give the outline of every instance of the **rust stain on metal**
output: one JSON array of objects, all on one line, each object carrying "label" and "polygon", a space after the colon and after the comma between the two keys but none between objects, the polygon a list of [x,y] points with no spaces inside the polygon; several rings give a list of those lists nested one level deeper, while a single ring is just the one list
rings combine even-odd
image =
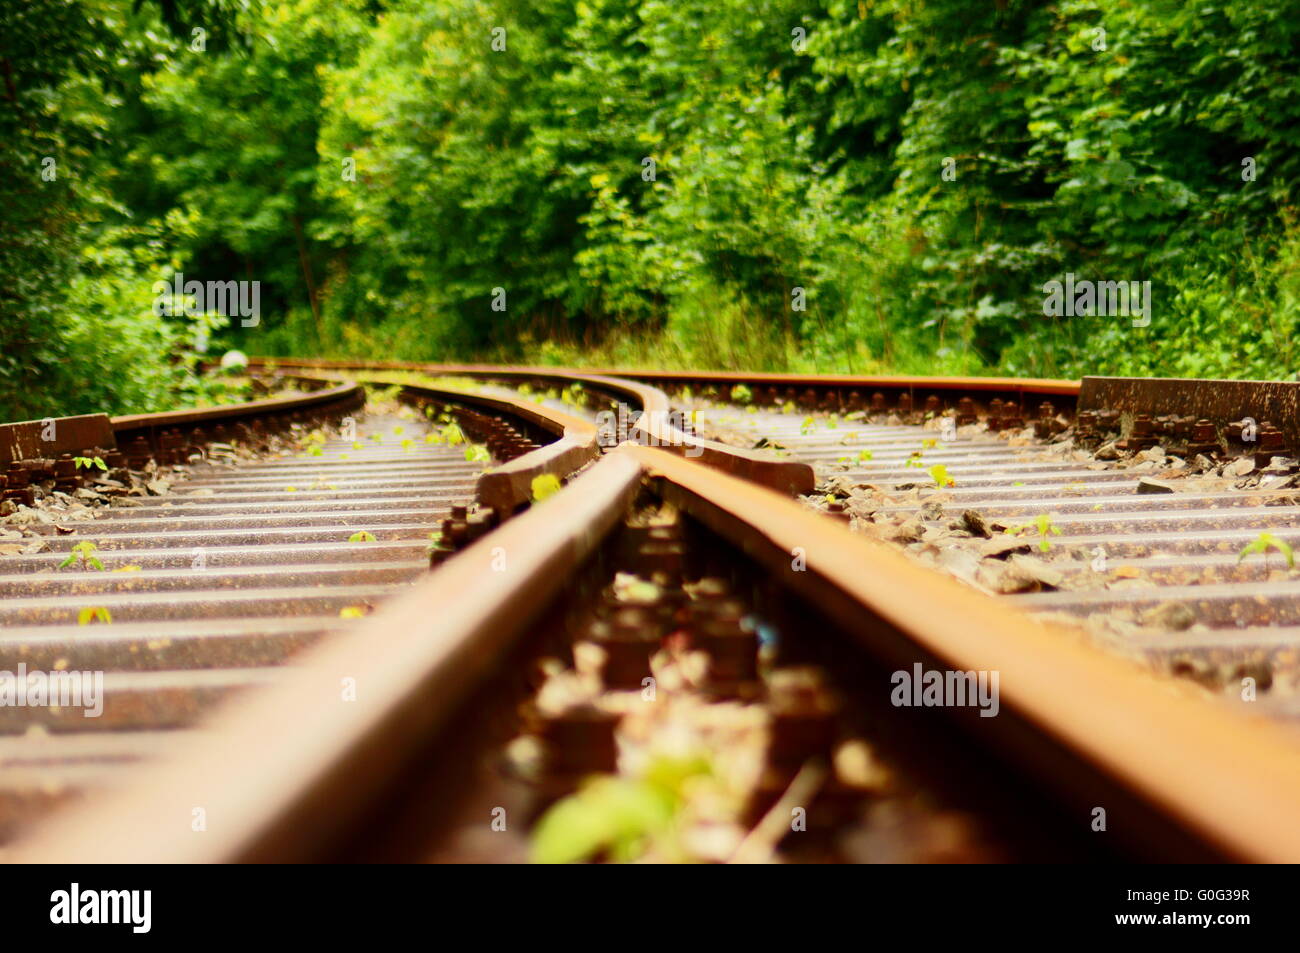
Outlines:
[{"label": "rust stain on metal", "polygon": [[0,424],[0,463],[53,457],[66,453],[79,454],[83,449],[97,448],[108,451],[117,447],[114,429],[107,414],[92,414],[31,421]]},{"label": "rust stain on metal", "polygon": [[531,499],[532,481],[540,475],[551,474],[563,478],[600,455],[596,427],[588,422],[568,414],[525,401],[499,396],[478,394],[456,388],[404,385],[402,392],[407,395],[461,403],[482,408],[498,415],[520,419],[553,435],[554,441],[492,468],[478,477],[477,496],[482,505],[491,508],[504,518]]},{"label": "rust stain on metal", "polygon": [[[224,714],[178,761],[153,768],[113,799],[54,820],[35,839],[14,846],[11,859],[208,862],[257,862],[318,858],[328,847],[329,835],[343,828],[411,761],[476,686],[500,673],[494,667],[533,618],[543,612],[573,573],[618,522],[639,487],[643,470],[633,459],[611,454],[578,478],[569,489],[511,521],[457,555],[404,596],[383,606],[348,638],[331,641],[309,652],[277,687]],[[224,822],[207,837],[177,838],[156,820],[178,803],[204,805]],[[350,704],[338,704],[340,674],[365,687]],[[495,546],[509,552],[511,572],[490,572]]]},{"label": "rust stain on metal", "polygon": [[1116,410],[1134,414],[1163,415],[1167,414],[1190,415],[1209,420],[1221,428],[1234,421],[1249,417],[1259,423],[1270,422],[1283,432],[1291,448],[1300,446],[1300,382],[1099,377],[1090,376],[1083,379],[1079,402],[1080,411]]},{"label": "rust stain on metal", "polygon": [[[1155,677],[911,562],[900,554],[864,544],[845,528],[761,487],[706,470],[650,448],[631,447],[627,450],[660,476],[665,497],[713,529],[740,540],[748,553],[763,559],[784,584],[821,591],[824,605],[884,657],[903,665],[924,652],[957,671],[1000,671],[1003,705],[1024,715],[1037,734],[1033,743],[1007,737],[1004,750],[1018,757],[1043,758],[1055,747],[1112,779],[1124,790],[1237,860],[1300,860],[1300,832],[1290,820],[1300,796],[1300,764],[1290,735],[1277,725],[1225,709],[1189,692],[1173,690]],[[790,555],[797,546],[806,555],[806,571],[796,571]]]}]

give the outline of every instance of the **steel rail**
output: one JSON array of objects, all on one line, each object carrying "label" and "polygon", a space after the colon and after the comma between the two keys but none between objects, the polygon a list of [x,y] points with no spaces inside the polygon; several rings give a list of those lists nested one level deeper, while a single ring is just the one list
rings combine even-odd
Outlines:
[{"label": "steel rail", "polygon": [[[782,495],[655,449],[625,445],[577,477],[568,488],[459,554],[402,599],[387,605],[350,638],[325,645],[270,692],[229,713],[204,743],[119,797],[110,808],[62,820],[16,851],[15,859],[70,861],[224,861],[321,859],[351,834],[356,823],[478,687],[499,676],[499,667],[531,623],[556,604],[574,572],[614,527],[634,496],[648,487],[767,568],[776,583],[797,591],[832,617],[887,669],[925,663],[957,671],[1000,671],[1003,714],[984,720],[971,710],[937,709],[931,717],[946,719],[982,749],[1010,760],[1077,809],[1078,824],[1087,829],[1090,805],[1106,807],[1109,834],[1153,858],[1295,862],[1300,856],[1300,832],[1291,821],[1300,791],[1300,757],[1277,726],[1224,709],[1087,647],[1023,615],[862,541]],[[188,830],[191,808],[202,805],[214,822],[201,837]],[[340,701],[340,686],[350,679],[357,701]],[[801,570],[790,559],[799,550],[807,558]],[[862,690],[889,693],[884,683]]]},{"label": "steel rail", "polygon": [[599,456],[598,431],[594,425],[580,418],[514,398],[480,394],[457,388],[403,384],[398,397],[413,403],[432,401],[457,404],[486,410],[499,417],[512,419],[550,435],[551,442],[493,467],[478,477],[476,495],[481,505],[491,508],[505,519],[531,500],[534,479],[547,474],[563,479]]},{"label": "steel rail", "polygon": [[742,384],[754,390],[753,402],[762,405],[792,402],[801,409],[862,409],[940,412],[957,407],[959,396],[976,395],[971,401],[971,412],[986,417],[995,401],[1011,402],[1028,412],[1027,400],[1039,400],[1033,411],[1041,414],[1044,404],[1051,406],[1053,414],[1072,415],[1082,389],[1081,381],[1054,379],[893,375],[805,374],[717,371],[682,371],[670,372],[630,369],[576,368],[393,361],[360,361],[319,359],[253,358],[249,366],[346,370],[353,369],[418,371],[429,374],[492,377],[504,380],[559,380],[589,376],[638,381],[664,388],[704,390],[716,395]]},{"label": "steel rail", "polygon": [[258,400],[237,404],[157,413],[110,416],[103,414],[82,415],[12,423],[0,423],[0,463],[46,458],[80,452],[88,447],[111,452],[137,437],[146,439],[152,449],[157,449],[159,434],[184,428],[233,426],[251,421],[318,414],[354,408],[364,400],[364,392],[360,385],[299,376],[299,380],[319,386],[319,390],[311,394]]},{"label": "steel rail", "polygon": [[[98,518],[44,530],[47,553],[0,556],[0,669],[104,671],[104,715],[88,721],[75,709],[3,709],[0,713],[0,838],[7,839],[33,819],[80,796],[92,803],[137,768],[179,749],[220,703],[251,688],[276,686],[298,654],[359,623],[340,614],[363,612],[411,583],[429,568],[428,537],[455,502],[477,497],[485,513],[506,517],[530,498],[531,479],[545,472],[564,478],[600,453],[591,423],[525,402],[446,389],[409,387],[401,395],[412,403],[445,406],[486,438],[499,464],[487,473],[461,459],[461,451],[409,441],[405,450],[327,440],[302,460],[248,461],[232,470],[200,464],[169,492],[96,513]],[[262,440],[261,433],[351,412],[364,404],[365,386],[294,374],[293,381],[314,392],[212,408],[112,418],[102,415],[41,421],[0,431],[19,455],[23,495],[51,476],[81,484],[86,476],[44,456],[56,449],[104,454],[111,468],[199,459],[212,440]],[[94,541],[102,571],[55,570],[79,542]],[[111,625],[78,625],[78,613],[88,605],[111,613]],[[344,541],[361,528],[376,538],[365,544]],[[51,423],[59,441],[39,439]],[[51,735],[21,734],[39,724]],[[194,571],[195,551],[201,551],[205,565]]]},{"label": "steel rail", "polygon": [[[619,517],[639,485],[641,471],[635,460],[624,455],[608,457],[542,506],[526,512],[450,560],[412,592],[382,608],[351,637],[328,644],[287,676],[276,690],[212,723],[208,738],[175,762],[161,766],[132,790],[83,815],[57,819],[31,843],[15,845],[13,860],[70,862],[242,862],[307,860],[337,841],[477,684],[488,677],[520,631],[541,611]],[[214,822],[202,836],[189,836],[188,817],[200,805]],[[493,548],[508,554],[504,571],[493,570]],[[344,679],[356,686],[356,701],[340,700]]]},{"label": "steel rail", "polygon": [[510,381],[578,382],[609,394],[618,402],[632,405],[641,415],[631,424],[629,436],[646,444],[699,459],[706,464],[792,495],[811,492],[816,481],[811,468],[801,462],[777,459],[768,454],[702,439],[685,431],[674,422],[669,398],[661,390],[638,381],[561,368],[516,368],[486,365],[423,364],[414,362],[375,361],[277,360],[258,358],[250,361],[250,367],[261,370],[298,369],[349,371],[408,371],[440,376],[470,375]]},{"label": "steel rail", "polygon": [[[879,547],[865,547],[837,522],[813,517],[795,502],[774,499],[756,486],[731,482],[724,490],[712,476],[633,447],[629,449],[663,479],[665,496],[723,533],[748,536],[748,551],[764,554],[769,569],[793,585],[821,583],[820,601],[868,644],[903,669],[923,654],[951,671],[1001,671],[1002,699],[1020,718],[969,719],[984,734],[997,737],[996,750],[1014,751],[1024,765],[1051,764],[1061,797],[1083,804],[1126,803],[1135,813],[1107,811],[1113,830],[1117,820],[1132,838],[1164,837],[1163,853],[1246,861],[1293,862],[1300,858],[1300,830],[1289,820],[1300,797],[1300,753],[1289,733],[1262,718],[1248,716],[1161,681],[1131,665],[1079,644],[1067,633],[1049,627]],[[807,573],[792,571],[791,553],[799,546],[807,557]]]}]

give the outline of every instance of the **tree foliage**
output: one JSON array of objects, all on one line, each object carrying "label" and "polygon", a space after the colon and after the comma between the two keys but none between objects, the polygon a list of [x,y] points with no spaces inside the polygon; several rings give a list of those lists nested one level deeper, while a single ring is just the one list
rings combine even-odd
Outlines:
[{"label": "tree foliage", "polygon": [[[140,408],[197,392],[187,324],[152,314],[150,286],[171,276],[262,281],[264,321],[253,329],[223,323],[215,343],[266,352],[441,359],[485,358],[865,371],[1170,374],[1241,377],[1289,374],[1300,290],[1300,242],[1290,193],[1300,174],[1300,100],[1293,78],[1300,22],[1295,5],[1163,0],[750,0],[290,0],[275,4],[241,0],[31,0],[0,13],[0,155],[5,239],[0,242],[0,417],[40,414],[46,404]],[[1142,329],[1121,316],[1055,317],[1044,314],[1044,284],[1069,274],[1096,281],[1152,281],[1152,324]],[[60,178],[41,180],[42,156],[56,157]],[[196,51],[195,28],[211,40]]]}]

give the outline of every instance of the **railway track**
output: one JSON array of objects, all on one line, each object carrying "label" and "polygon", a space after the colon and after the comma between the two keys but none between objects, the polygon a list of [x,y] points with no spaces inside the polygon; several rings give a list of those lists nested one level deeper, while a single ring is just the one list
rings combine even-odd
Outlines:
[{"label": "railway track", "polygon": [[[1097,509],[1156,498],[1111,492],[1143,476],[1062,456],[1081,419],[1103,446],[1129,410],[1097,414],[1069,382],[967,381],[593,374],[535,369],[277,362],[279,373],[470,375],[514,390],[400,380],[407,418],[357,417],[362,440],[317,439],[310,457],[246,463],[219,477],[204,463],[188,474],[183,517],[160,496],[148,515],[94,519],[95,529],[118,522],[95,555],[140,565],[138,572],[40,572],[59,552],[0,566],[6,660],[105,668],[113,716],[87,730],[72,712],[10,712],[7,766],[29,772],[6,806],[14,858],[123,860],[458,859],[849,860],[1280,859],[1300,856],[1283,827],[1300,785],[1300,763],[1286,733],[1107,656],[1005,604],[1089,614],[1085,593],[1127,591],[1050,584],[1081,569],[1064,561],[1096,537]],[[981,594],[980,562],[1014,566],[1038,539],[949,528],[971,511],[984,527],[1023,524],[1056,505],[1051,557],[1024,569],[1035,584],[997,603]],[[1149,541],[1152,519],[1174,531],[1205,507],[1269,520],[1235,486],[1209,500],[1164,493],[1146,510],[1118,511],[1132,542]],[[943,708],[894,703],[895,676],[934,671],[998,679],[996,697]],[[471,466],[459,444],[421,443],[430,414],[486,439],[492,459]],[[202,581],[168,560],[221,539],[233,561]],[[113,613],[110,627],[71,627],[74,593]],[[400,453],[366,445],[368,429],[412,428]],[[875,540],[898,529],[894,544],[964,580],[942,580]],[[140,545],[151,518],[164,545],[118,550],[111,541]],[[1125,572],[1157,568],[1115,542]],[[83,803],[38,827],[32,818],[72,798]],[[532,505],[548,475],[571,485]],[[1222,628],[1189,631],[1224,652]],[[1030,401],[1041,439],[1020,435]],[[354,543],[322,536],[347,531],[377,537]],[[630,833],[619,826],[630,804],[641,806]],[[83,531],[50,541],[70,552]],[[267,544],[262,532],[308,534]],[[1148,589],[1179,580],[1152,572]],[[613,446],[625,437],[664,448]],[[1285,628],[1269,634],[1284,652]]]},{"label": "railway track", "polygon": [[[1036,439],[1023,426],[968,407],[923,421],[916,413],[806,414],[718,405],[698,414],[703,432],[747,445],[759,441],[816,466],[824,494],[808,500],[868,535],[903,546],[924,562],[1031,611],[1077,618],[1091,637],[1110,648],[1145,660],[1158,669],[1195,680],[1233,704],[1245,704],[1294,725],[1298,682],[1297,580],[1290,549],[1300,543],[1300,511],[1293,443],[1268,421],[1279,410],[1259,391],[1240,390],[1239,400],[1216,421],[1204,399],[1199,413],[1142,414],[1151,401],[1115,408],[1120,383],[1096,381],[1085,395],[1097,409],[1084,411],[1083,427],[1052,409],[1039,415]],[[1185,400],[1167,404],[1194,411],[1196,399],[1188,386]],[[1259,439],[1242,441],[1243,417]]]},{"label": "railway track", "polygon": [[[92,719],[82,706],[0,707],[0,759],[5,779],[0,795],[0,832],[7,840],[36,815],[117,784],[130,768],[177,749],[205,715],[237,692],[276,684],[285,661],[356,620],[428,571],[430,544],[451,516],[462,523],[485,464],[465,459],[476,422],[442,423],[410,410],[362,413],[362,389],[354,386],[333,389],[308,402],[295,398],[266,401],[242,425],[239,412],[152,415],[101,421],[95,440],[117,446],[81,448],[85,460],[105,455],[109,470],[51,485],[47,461],[9,467],[6,482],[17,519],[26,518],[27,533],[9,548],[35,551],[0,558],[0,671],[103,673]],[[525,452],[533,446],[524,435],[485,435],[502,452]],[[58,442],[89,440],[86,431],[55,425],[71,431]],[[199,424],[219,428],[209,443],[204,434]]]},{"label": "railway track", "polygon": [[[630,372],[669,391],[671,404],[692,413],[700,434],[752,453],[755,447],[813,467],[819,491],[795,488],[812,507],[832,514],[869,536],[904,547],[925,563],[989,593],[1003,594],[1030,611],[1083,620],[1088,638],[1114,651],[1199,683],[1225,700],[1300,726],[1300,575],[1292,571],[1290,550],[1300,545],[1297,385],[1286,382],[1132,381],[1102,378],[1067,381]],[[514,374],[577,380],[580,372],[527,369]],[[439,365],[432,371],[472,372],[468,365]]]}]

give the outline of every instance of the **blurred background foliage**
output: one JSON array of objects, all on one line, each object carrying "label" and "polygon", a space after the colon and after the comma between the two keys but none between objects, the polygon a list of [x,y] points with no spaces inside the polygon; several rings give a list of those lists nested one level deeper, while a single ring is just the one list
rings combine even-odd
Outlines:
[{"label": "blurred background foliage", "polygon": [[[211,351],[636,366],[1072,376],[1089,373],[1291,378],[1300,281],[1300,238],[1291,193],[1300,176],[1300,4],[1155,0],[280,0],[26,0],[0,9],[0,419],[92,410],[147,410],[208,397],[195,368],[193,320],[154,315],[152,284],[171,277],[262,281],[262,324],[218,330]],[[1044,317],[1042,285],[1067,273],[1099,280],[1151,280],[1155,299],[1149,328],[1119,317]],[[792,308],[793,289],[804,288],[806,310]],[[41,176],[50,156],[58,178]]]}]

